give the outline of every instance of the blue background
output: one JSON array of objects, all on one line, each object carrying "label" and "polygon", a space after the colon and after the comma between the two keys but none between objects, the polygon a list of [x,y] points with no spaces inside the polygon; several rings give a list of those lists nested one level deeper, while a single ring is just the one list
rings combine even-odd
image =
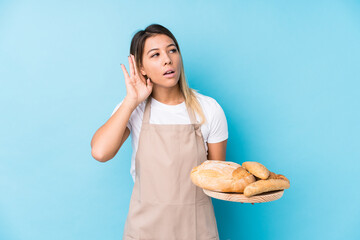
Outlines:
[{"label": "blue background", "polygon": [[131,144],[129,139],[113,159],[105,163],[97,162],[91,155],[90,141],[96,130],[107,121],[115,107],[125,96],[126,90],[120,62],[127,67],[130,41],[134,33],[153,23],[159,23],[170,29],[180,44],[189,85],[201,93],[215,98],[223,108],[229,124],[227,160],[240,163],[247,161],[260,161],[272,171],[286,175],[291,180],[291,186],[280,200],[255,205],[213,200],[221,240],[256,239],[360,239],[360,197],[359,190],[360,174],[360,1],[155,1],[1,1],[0,3],[0,101],[1,105],[0,132],[0,239],[8,240],[121,239],[133,185],[130,173]]}]

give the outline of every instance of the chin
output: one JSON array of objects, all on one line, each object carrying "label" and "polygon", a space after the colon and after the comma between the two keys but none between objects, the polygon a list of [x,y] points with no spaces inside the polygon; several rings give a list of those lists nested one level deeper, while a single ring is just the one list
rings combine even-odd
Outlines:
[{"label": "chin", "polygon": [[178,86],[178,82],[169,82],[167,83],[157,84],[157,86],[165,88],[172,88],[176,86],[177,84]]},{"label": "chin", "polygon": [[156,81],[152,83],[156,85],[158,85],[156,86],[167,88],[171,88],[177,85],[178,84],[180,79],[175,80],[175,78],[166,79],[166,78],[164,79],[159,80],[161,81]]}]

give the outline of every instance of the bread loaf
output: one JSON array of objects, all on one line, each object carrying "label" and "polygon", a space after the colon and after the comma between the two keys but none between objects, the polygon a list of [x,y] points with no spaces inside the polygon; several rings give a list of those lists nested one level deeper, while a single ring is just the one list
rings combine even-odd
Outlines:
[{"label": "bread loaf", "polygon": [[260,163],[256,162],[252,162],[248,161],[247,162],[243,162],[242,167],[246,169],[250,173],[257,177],[261,179],[267,179],[269,176],[270,172],[265,166]]},{"label": "bread loaf", "polygon": [[193,168],[191,172],[191,179],[193,183],[197,186],[208,190],[222,192],[234,192],[243,193],[245,187],[249,184],[255,181],[255,177],[244,169],[241,165],[236,163],[227,161],[211,160],[205,160],[202,164],[198,166]]}]

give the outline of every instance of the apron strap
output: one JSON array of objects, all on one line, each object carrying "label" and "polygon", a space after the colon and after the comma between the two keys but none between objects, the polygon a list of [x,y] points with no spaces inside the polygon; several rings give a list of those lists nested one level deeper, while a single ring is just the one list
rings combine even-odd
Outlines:
[{"label": "apron strap", "polygon": [[151,97],[150,95],[147,99],[146,105],[145,107],[143,119],[143,123],[147,123],[147,124],[149,123],[150,115],[150,109],[151,101]]}]

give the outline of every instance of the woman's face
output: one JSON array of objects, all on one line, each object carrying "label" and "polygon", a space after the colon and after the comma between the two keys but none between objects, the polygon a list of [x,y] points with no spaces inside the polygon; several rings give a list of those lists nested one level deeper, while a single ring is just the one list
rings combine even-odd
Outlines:
[{"label": "woman's face", "polygon": [[[156,85],[164,87],[171,87],[175,86],[178,82],[180,74],[181,68],[181,58],[177,48],[174,42],[171,38],[163,34],[159,34],[148,38],[145,42],[142,62],[142,66],[140,68],[141,74],[146,75]],[[169,70],[174,72],[170,74],[164,74]]]}]

